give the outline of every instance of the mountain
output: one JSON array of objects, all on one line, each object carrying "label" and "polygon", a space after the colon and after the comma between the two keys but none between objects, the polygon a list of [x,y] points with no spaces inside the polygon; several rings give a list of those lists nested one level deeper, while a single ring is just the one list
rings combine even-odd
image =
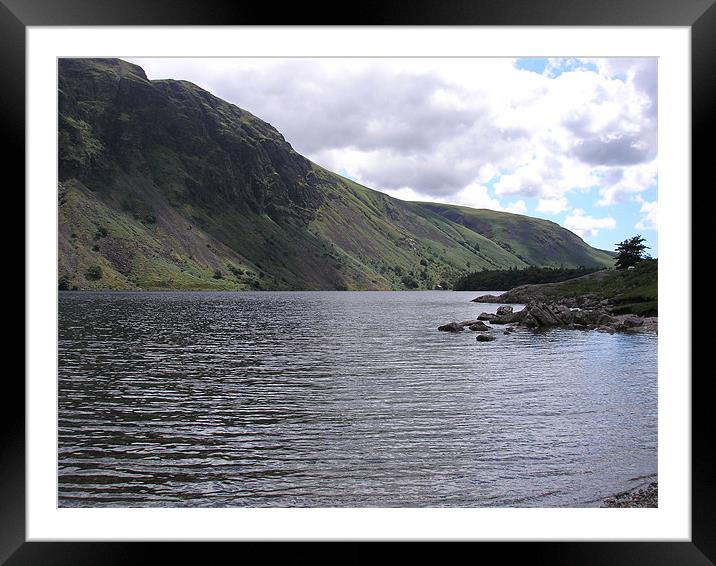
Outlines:
[{"label": "mountain", "polygon": [[427,208],[449,220],[462,225],[490,239],[529,265],[546,267],[610,266],[614,264],[611,254],[591,247],[575,234],[548,220],[526,217],[522,215],[435,203],[421,203]]},{"label": "mountain", "polygon": [[59,252],[59,288],[150,289],[399,289],[444,287],[465,271],[529,266],[611,266],[614,260],[555,223],[519,215],[429,203],[402,202],[326,170],[298,154],[273,126],[185,80],[148,80],[142,68],[118,59],[60,59],[58,64]]}]

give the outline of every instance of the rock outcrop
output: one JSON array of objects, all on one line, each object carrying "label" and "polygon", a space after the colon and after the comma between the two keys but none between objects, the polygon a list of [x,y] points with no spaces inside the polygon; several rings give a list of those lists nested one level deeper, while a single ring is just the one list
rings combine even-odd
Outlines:
[{"label": "rock outcrop", "polygon": [[613,325],[617,325],[617,320],[602,309],[572,309],[561,303],[550,303],[534,302],[529,304],[524,308],[525,313],[521,322],[524,326],[532,328],[561,326],[562,327],[576,327],[593,328]]},{"label": "rock outcrop", "polygon": [[493,324],[507,324],[519,322],[522,320],[525,315],[524,309],[514,313],[512,307],[499,307],[497,313],[481,313],[478,317],[478,321],[487,321]]},{"label": "rock outcrop", "polygon": [[480,313],[477,320],[460,323],[453,322],[439,327],[439,330],[454,332],[462,331],[467,323],[470,330],[484,332],[476,339],[480,341],[489,341],[495,339],[494,335],[488,332],[495,329],[482,321],[488,321],[493,325],[501,325],[512,324],[502,333],[510,335],[518,326],[534,329],[551,328],[555,327],[588,330],[596,330],[612,333],[617,332],[658,331],[658,320],[654,317],[642,318],[631,315],[611,315],[602,304],[588,309],[568,306],[561,302],[544,302],[534,301],[527,304],[522,310],[515,312],[511,306],[500,306],[495,313]]},{"label": "rock outcrop", "polygon": [[451,332],[460,332],[464,330],[463,326],[456,322],[452,322],[438,327],[439,332],[440,331]]}]

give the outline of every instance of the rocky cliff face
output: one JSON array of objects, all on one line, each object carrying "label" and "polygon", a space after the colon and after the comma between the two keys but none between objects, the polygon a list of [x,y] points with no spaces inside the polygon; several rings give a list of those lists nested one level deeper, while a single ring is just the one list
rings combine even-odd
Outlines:
[{"label": "rocky cliff face", "polygon": [[321,202],[321,193],[317,189],[318,180],[309,161],[297,154],[276,129],[245,111],[216,97],[188,82],[171,80],[149,81],[141,68],[119,60],[61,59],[59,63],[59,125],[60,147],[59,172],[60,182],[74,177],[89,186],[102,186],[110,190],[115,187],[118,174],[140,176],[153,183],[175,204],[200,203],[204,206],[231,206],[280,217],[284,214],[312,215]]},{"label": "rocky cliff face", "polygon": [[[272,125],[188,82],[175,80],[149,81],[141,67],[116,59],[60,59],[58,87],[59,197],[59,286],[70,288],[334,289],[398,289],[446,287],[452,279],[470,269],[520,267],[557,261],[567,266],[612,261],[577,238],[579,245],[550,259],[521,254],[515,241],[494,241],[476,227],[419,203],[406,203],[363,187],[319,167],[297,153]],[[537,221],[520,216],[514,238],[526,239]]]}]

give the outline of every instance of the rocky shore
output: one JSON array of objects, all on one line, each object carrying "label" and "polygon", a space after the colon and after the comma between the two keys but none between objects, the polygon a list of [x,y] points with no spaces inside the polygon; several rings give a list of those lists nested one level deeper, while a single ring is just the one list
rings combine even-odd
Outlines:
[{"label": "rocky shore", "polygon": [[646,486],[632,490],[623,492],[604,500],[602,507],[615,508],[654,508],[658,507],[658,482],[655,481]]},{"label": "rocky shore", "polygon": [[[532,329],[563,328],[578,330],[595,330],[612,333],[616,332],[631,333],[658,331],[658,318],[614,314],[610,313],[607,305],[590,305],[591,308],[584,307],[585,302],[578,303],[570,300],[562,300],[555,302],[532,301],[522,309],[515,312],[512,306],[503,305],[498,308],[496,313],[483,312],[476,319],[450,323],[439,326],[438,330],[448,332],[461,332],[467,329],[482,333],[477,336],[477,341],[487,341],[495,339],[492,333],[498,324],[504,328],[503,334],[509,334],[519,327]],[[488,295],[473,302],[498,302],[500,298]],[[570,306],[574,304],[581,304],[584,306]],[[489,301],[481,300],[489,296]],[[490,322],[489,326],[484,322]]]},{"label": "rocky shore", "polygon": [[530,284],[514,287],[499,295],[487,295],[475,298],[474,302],[509,304],[519,304],[542,303],[549,305],[561,305],[571,309],[592,310],[601,310],[610,315],[630,314],[642,317],[656,317],[658,313],[658,260],[644,260],[632,269],[607,269],[555,283]]}]

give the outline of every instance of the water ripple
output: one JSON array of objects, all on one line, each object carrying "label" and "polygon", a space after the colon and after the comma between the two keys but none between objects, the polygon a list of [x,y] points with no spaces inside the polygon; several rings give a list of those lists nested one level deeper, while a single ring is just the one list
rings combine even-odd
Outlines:
[{"label": "water ripple", "polygon": [[474,293],[440,292],[268,292],[260,293],[61,293],[59,309],[59,505],[64,506],[374,506],[386,507],[485,506],[589,506],[628,485],[632,478],[656,474],[657,392],[656,336],[554,330],[543,334],[519,330],[489,343],[477,343],[474,331],[455,334],[436,332],[437,324],[472,318],[484,310],[494,312],[498,305],[469,303]]}]

